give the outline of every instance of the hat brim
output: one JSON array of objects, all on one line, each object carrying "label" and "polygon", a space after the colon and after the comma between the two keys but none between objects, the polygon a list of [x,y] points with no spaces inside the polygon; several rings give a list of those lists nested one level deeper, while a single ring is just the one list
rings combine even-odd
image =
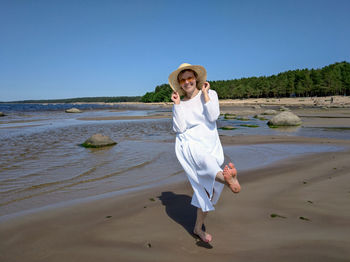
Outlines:
[{"label": "hat brim", "polygon": [[174,92],[178,92],[180,96],[185,95],[185,93],[181,87],[178,81],[178,76],[181,71],[189,69],[195,71],[197,74],[197,86],[201,87],[205,82],[207,77],[207,73],[205,68],[203,66],[197,65],[188,65],[181,67],[181,66],[176,70],[171,73],[168,78],[169,83]]}]

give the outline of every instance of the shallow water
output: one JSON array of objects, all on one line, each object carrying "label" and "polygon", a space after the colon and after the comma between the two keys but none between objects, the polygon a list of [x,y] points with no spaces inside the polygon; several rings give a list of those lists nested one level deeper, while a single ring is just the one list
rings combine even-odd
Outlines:
[{"label": "shallow water", "polygon": [[[267,124],[268,120],[262,120],[256,119],[252,117],[247,121],[242,121],[234,119],[232,120],[226,120],[222,117],[221,117],[217,127],[229,126],[239,127],[233,130],[220,130],[219,132],[225,135],[280,135],[293,136],[316,137],[320,138],[343,139],[350,140],[350,128],[336,127],[306,127],[300,126],[292,127],[288,127],[270,128]],[[240,125],[255,125],[259,127],[245,127]]]},{"label": "shallow water", "polygon": [[[91,117],[127,115],[146,115],[156,110],[131,110],[114,112],[107,110],[98,111],[86,111],[81,114],[68,114],[58,111],[16,112],[0,120],[0,216],[63,202],[132,189],[169,181],[186,179],[185,175],[175,156],[174,143],[165,143],[160,141],[174,139],[175,134],[171,130],[171,119],[80,121],[79,117]],[[302,145],[271,144],[265,145],[230,146],[224,148],[226,161],[233,160],[239,170],[245,170],[262,166],[284,158],[295,156],[299,154],[342,150],[341,147],[318,145]],[[119,144],[115,146],[101,149],[87,149],[80,146],[89,136],[96,133],[102,133],[109,136]],[[228,131],[220,130],[219,132],[229,135],[242,134],[264,134],[269,135],[281,132],[269,128],[252,119],[250,123],[259,123],[259,128],[252,128],[242,127],[236,130]],[[344,130],[334,130],[330,133],[321,129],[314,129],[309,135],[329,135],[339,138],[343,138]],[[293,135],[308,134],[308,130],[302,128],[286,134]],[[226,121],[219,121],[218,125],[227,125]]]}]

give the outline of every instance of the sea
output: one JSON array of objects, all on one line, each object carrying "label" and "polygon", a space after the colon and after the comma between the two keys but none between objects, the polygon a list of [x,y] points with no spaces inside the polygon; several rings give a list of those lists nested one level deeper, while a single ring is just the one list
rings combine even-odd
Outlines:
[{"label": "sea", "polygon": [[[0,118],[0,220],[16,215],[22,215],[39,209],[102,197],[119,195],[128,192],[186,180],[186,176],[176,157],[174,148],[175,134],[172,130],[172,121],[170,117],[153,119],[146,118],[146,116],[157,114],[171,114],[171,107],[116,104],[30,104],[0,103],[0,111],[6,115]],[[282,144],[237,145],[224,147],[225,162],[233,161],[239,171],[255,169],[289,157],[320,152],[332,152],[343,150],[343,146],[325,145]],[[307,128],[300,127],[287,130],[278,130],[269,128],[265,121],[252,118],[247,121],[229,120],[220,117],[217,123],[218,127],[233,125],[240,127],[234,130],[226,130],[218,129],[220,135],[280,135],[346,139],[350,139],[349,129]],[[98,133],[111,137],[118,145],[99,149],[82,147],[81,144],[92,135]],[[119,116],[144,116],[145,118],[126,120],[112,119]],[[82,113],[66,113],[65,110],[74,107],[80,109]],[[241,125],[253,125],[258,127],[250,127]]]}]

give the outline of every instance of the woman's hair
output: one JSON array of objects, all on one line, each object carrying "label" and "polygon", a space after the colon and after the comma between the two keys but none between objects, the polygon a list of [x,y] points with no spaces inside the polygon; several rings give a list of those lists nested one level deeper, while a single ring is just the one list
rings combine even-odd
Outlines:
[{"label": "woman's hair", "polygon": [[180,77],[184,72],[189,71],[193,73],[196,79],[196,88],[199,90],[201,90],[201,87],[199,86],[198,75],[194,70],[190,69],[185,69],[183,70],[178,74],[177,79],[179,83],[180,81]]}]

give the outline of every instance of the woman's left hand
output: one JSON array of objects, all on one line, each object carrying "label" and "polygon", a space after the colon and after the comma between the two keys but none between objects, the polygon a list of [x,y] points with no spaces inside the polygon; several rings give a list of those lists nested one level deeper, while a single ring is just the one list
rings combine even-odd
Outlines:
[{"label": "woman's left hand", "polygon": [[204,93],[208,93],[209,89],[210,89],[210,85],[209,82],[204,82],[203,86],[202,87],[202,92]]}]

